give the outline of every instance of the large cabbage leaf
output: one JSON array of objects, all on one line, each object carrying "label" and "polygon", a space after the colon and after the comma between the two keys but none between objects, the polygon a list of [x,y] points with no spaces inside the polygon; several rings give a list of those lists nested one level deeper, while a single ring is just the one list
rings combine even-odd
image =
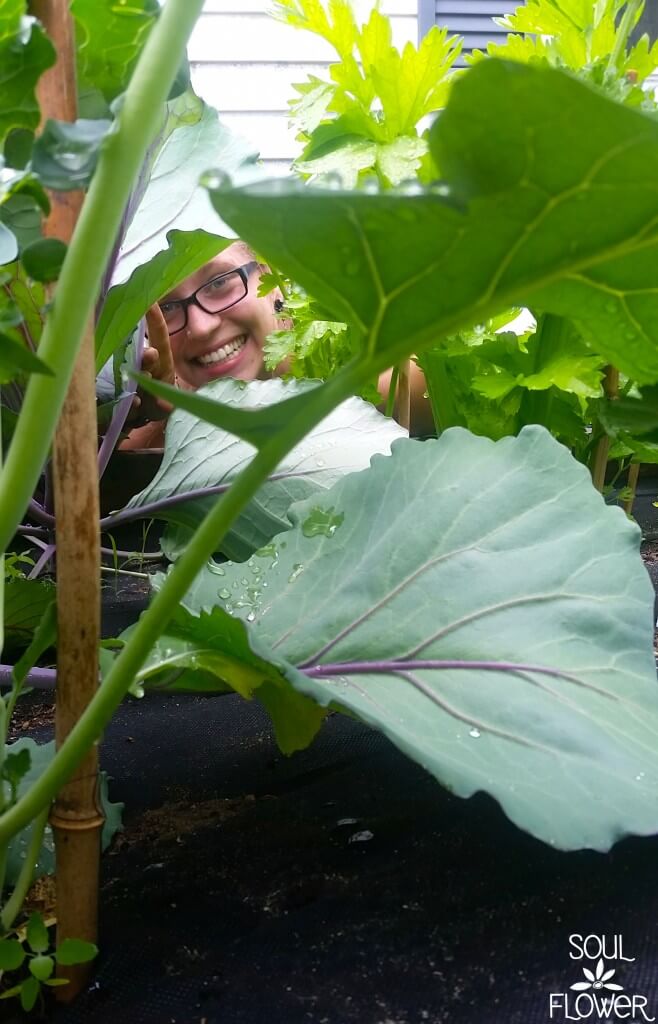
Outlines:
[{"label": "large cabbage leaf", "polygon": [[[200,574],[161,644],[171,654],[177,644],[178,666],[195,666],[195,648],[230,653],[252,672],[252,689],[275,669],[295,690],[325,706],[340,706],[376,727],[456,794],[466,797],[482,789],[496,798],[513,822],[555,847],[605,849],[626,833],[649,834],[658,830],[658,690],[653,652],[653,592],[639,553],[640,529],[593,490],[586,470],[541,427],[526,427],[518,437],[492,442],[455,427],[436,441],[395,441],[391,456],[374,458],[371,469],[349,476],[290,511],[294,527],[244,565],[211,566]],[[226,614],[243,619],[252,653],[248,658],[235,639],[235,621]],[[217,674],[230,685],[232,673],[225,665]],[[159,668],[155,654],[144,671],[152,674]]]},{"label": "large cabbage leaf", "polygon": [[[351,398],[339,406],[294,448],[279,466],[274,478],[266,482],[235,522],[221,544],[221,552],[241,561],[289,526],[288,509],[293,502],[326,490],[345,474],[367,467],[373,454],[389,452],[392,441],[407,434],[398,424],[382,415],[372,406],[358,398]],[[185,412],[176,410],[167,423],[165,452],[162,465],[151,484],[130,501],[128,508],[137,508],[203,489],[220,487],[229,484],[253,457],[255,449],[252,445]],[[228,379],[207,385],[198,392],[240,410],[258,410],[313,390],[313,382],[271,380],[246,383]],[[215,499],[207,496],[198,496],[182,503],[170,504],[154,513],[176,525],[176,530],[164,539],[165,552],[171,557],[176,557]]]}]

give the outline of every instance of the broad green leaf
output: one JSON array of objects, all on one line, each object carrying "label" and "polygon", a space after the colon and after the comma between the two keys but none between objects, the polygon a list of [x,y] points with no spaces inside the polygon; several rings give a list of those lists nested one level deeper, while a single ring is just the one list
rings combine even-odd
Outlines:
[{"label": "broad green leaf", "polygon": [[35,1006],[40,990],[40,983],[35,977],[30,977],[21,983],[20,994],[20,1000],[22,1009],[26,1012],[30,1012]]},{"label": "broad green leaf", "polygon": [[[16,755],[27,749],[30,756],[30,769],[20,780],[17,792],[19,798],[31,787],[53,758],[55,753],[55,743],[38,744],[31,739],[26,737],[8,745],[6,749],[9,754]],[[106,849],[116,831],[121,828],[121,815],[123,804],[109,802],[107,790],[107,775],[102,771],[100,779],[100,793],[102,810],[105,818],[102,833],[102,848]],[[14,885],[24,864],[31,837],[32,826],[30,825],[10,842],[8,850],[6,884]],[[55,866],[54,839],[49,824],[45,830],[41,848],[34,873],[34,878],[54,873]]]},{"label": "broad green leaf", "polygon": [[5,583],[5,650],[16,650],[28,647],[44,613],[53,600],[54,592],[54,585],[43,580],[11,579]]},{"label": "broad green leaf", "polygon": [[[51,590],[51,599],[43,611],[34,631],[28,647],[15,664],[12,675],[16,685],[22,686],[29,672],[48,649],[56,644],[57,636],[57,610],[54,595]],[[30,583],[35,581],[27,580],[26,582]]]},{"label": "broad green leaf", "polygon": [[4,0],[0,6],[0,150],[8,133],[16,128],[35,129],[39,122],[39,108],[35,95],[35,87],[41,74],[56,61],[54,48],[36,20],[29,16],[26,0]]},{"label": "broad green leaf", "polygon": [[200,177],[212,166],[220,168],[222,173],[244,180],[259,174],[254,168],[255,154],[250,144],[232,133],[219,122],[216,110],[204,105],[201,118],[195,113],[191,123],[181,122],[163,143],[151,171],[148,186],[124,239],[113,281],[115,285],[125,282],[139,266],[146,263],[168,246],[168,233],[174,228],[182,232],[196,232],[201,224],[206,231],[219,236],[234,236],[216,214],[209,202],[206,190],[198,184]]},{"label": "broad green leaf", "polygon": [[382,175],[391,185],[396,186],[406,180],[415,179],[423,158],[430,151],[426,139],[409,136],[402,136],[389,143],[377,146],[376,160],[377,166]]},{"label": "broad green leaf", "polygon": [[59,190],[70,190],[84,188],[89,184],[97,163],[100,147],[111,125],[111,121],[102,119],[78,119],[73,123],[49,119],[34,144],[31,168],[47,188]]},{"label": "broad green leaf", "polygon": [[49,940],[48,931],[40,913],[32,913],[27,923],[26,936],[27,942],[34,953],[43,953],[49,948]]},{"label": "broad green leaf", "polygon": [[173,230],[166,235],[168,248],[143,265],[136,268],[128,280],[110,289],[104,303],[96,331],[97,366],[99,370],[131,333],[140,319],[151,305],[228,246],[232,241],[204,231],[183,231]]},{"label": "broad green leaf", "polygon": [[0,970],[5,971],[12,971],[18,969],[22,964],[26,955],[22,945],[18,940],[12,939],[0,939]]},{"label": "broad green leaf", "polygon": [[658,387],[643,387],[639,397],[622,397],[602,403],[598,411],[599,418],[606,430],[611,436],[616,437],[623,433],[634,435],[658,434]]},{"label": "broad green leaf", "polygon": [[84,940],[70,938],[62,940],[57,947],[55,954],[56,962],[62,965],[72,965],[89,962],[97,956],[98,952],[98,948],[93,944]]},{"label": "broad green leaf", "polygon": [[641,383],[658,380],[658,201],[654,185],[658,158],[658,121],[621,106],[559,71],[490,60],[476,65],[454,85],[447,108],[431,130],[431,147],[447,183],[422,195],[368,195],[299,187],[281,182],[211,192],[216,207],[237,232],[335,314],[369,336],[369,348],[381,368],[426,345],[514,304],[570,317],[593,350]]},{"label": "broad green leaf", "polygon": [[50,978],[54,970],[55,962],[53,958],[48,956],[38,956],[31,959],[28,964],[29,971],[38,981],[43,982]]},{"label": "broad green leaf", "polygon": [[304,175],[314,175],[335,174],[339,175],[343,188],[350,189],[356,187],[359,173],[375,165],[379,149],[375,142],[355,136],[343,135],[333,139],[330,148],[324,148],[310,159],[295,161],[295,170]]},{"label": "broad green leaf", "polygon": [[72,0],[71,11],[76,23],[77,38],[78,86],[83,89],[92,87],[101,91],[106,100],[111,100],[124,91],[129,81],[136,62],[159,11],[158,0],[131,0],[130,4],[107,0]]},{"label": "broad green leaf", "polygon": [[[287,511],[292,502],[325,490],[344,474],[368,467],[372,454],[390,451],[391,441],[407,432],[360,399],[352,398],[340,405],[294,448],[279,465],[274,479],[268,480],[232,525],[220,548],[225,555],[242,560],[289,526]],[[227,485],[251,459],[255,451],[253,446],[232,434],[212,428],[194,416],[177,411],[168,420],[164,457],[161,466],[152,483],[129,502],[128,508],[135,508],[200,489]],[[197,400],[205,396],[236,406],[235,413],[271,406],[270,423],[285,422],[286,407],[278,404],[287,397],[297,395],[297,403],[313,400],[314,384],[273,379],[245,384],[230,380],[218,381],[202,389],[202,394],[188,396]],[[152,512],[188,530],[196,527],[215,497],[200,497]],[[167,554],[178,555],[172,545],[166,545]],[[225,407],[217,405],[220,415]]]},{"label": "broad green leaf", "polygon": [[[282,751],[289,754],[308,745],[317,733],[327,712],[314,701],[294,690],[274,667],[251,652],[243,623],[231,617],[221,608],[215,608],[211,613],[198,618],[181,608],[160,639],[137,676],[137,681],[150,689],[178,692],[225,692],[234,690],[247,699],[257,698],[264,705],[271,717],[277,742]],[[217,574],[218,594],[223,593],[222,578]],[[256,578],[249,571],[252,582],[256,585]]]},{"label": "broad green leaf", "polygon": [[[327,493],[295,506],[290,513],[295,527],[271,543],[275,556],[262,571],[258,595],[245,606],[244,566],[227,566],[223,583],[231,599],[218,598],[217,576],[204,570],[186,596],[185,607],[198,614],[219,604],[245,620],[254,653],[276,666],[294,688],[326,706],[341,706],[380,730],[458,796],[467,797],[482,789],[492,795],[516,824],[555,847],[606,850],[625,833],[652,834],[658,829],[658,691],[653,651],[653,591],[639,553],[640,530],[592,489],[588,472],[540,427],[528,427],[517,437],[494,443],[457,428],[432,441],[397,440],[389,457],[378,457],[366,472],[345,477]],[[308,529],[321,513],[345,516],[333,534]]]},{"label": "broad green leaf", "polygon": [[60,239],[47,237],[39,239],[31,243],[23,249],[21,256],[22,262],[26,272],[31,279],[43,283],[56,282],[66,255],[67,247]]},{"label": "broad green leaf", "polygon": [[52,376],[52,370],[41,359],[28,349],[22,341],[17,340],[3,331],[0,331],[0,384],[5,384],[19,376],[30,373],[39,373]]}]

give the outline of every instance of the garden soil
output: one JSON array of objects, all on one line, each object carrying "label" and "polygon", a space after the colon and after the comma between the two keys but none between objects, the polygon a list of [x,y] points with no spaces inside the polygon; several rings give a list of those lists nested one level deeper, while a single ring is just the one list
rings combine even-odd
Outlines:
[{"label": "garden soil", "polygon": [[[658,838],[623,840],[610,854],[559,853],[517,830],[489,797],[457,800],[383,737],[356,722],[333,714],[311,749],[286,758],[277,751],[265,713],[236,697],[151,697],[124,703],[104,736],[101,762],[111,777],[110,798],[125,802],[124,828],[102,860],[100,955],[93,982],[74,1006],[52,1009],[48,1018],[59,1024],[349,1024],[539,1024],[570,1019],[559,1009],[550,1014],[550,995],[576,997],[570,986],[584,980],[583,967],[596,968],[597,937],[587,941],[594,960],[571,960],[570,935],[605,937],[608,952],[624,953],[613,980],[641,1001],[637,1023],[658,1015]],[[51,736],[46,696],[33,694],[23,712],[30,734],[43,741]],[[657,547],[646,549],[648,569],[658,575]]]}]

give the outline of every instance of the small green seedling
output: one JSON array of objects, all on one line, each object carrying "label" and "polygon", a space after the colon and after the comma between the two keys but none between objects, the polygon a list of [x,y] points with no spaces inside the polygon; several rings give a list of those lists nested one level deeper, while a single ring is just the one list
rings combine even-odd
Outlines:
[{"label": "small green seedling", "polygon": [[28,976],[0,994],[0,999],[19,998],[23,1010],[28,1012],[34,1008],[44,986],[52,988],[68,984],[68,979],[53,977],[56,964],[68,966],[91,961],[98,953],[97,947],[89,942],[76,939],[65,939],[52,951],[48,930],[41,914],[33,912],[27,923],[25,939],[7,938],[0,940],[0,973],[13,972],[27,964]]}]

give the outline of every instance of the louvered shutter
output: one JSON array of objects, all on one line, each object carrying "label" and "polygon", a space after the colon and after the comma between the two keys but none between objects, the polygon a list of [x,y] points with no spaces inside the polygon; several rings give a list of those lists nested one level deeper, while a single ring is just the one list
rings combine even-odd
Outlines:
[{"label": "louvered shutter", "polygon": [[419,30],[421,35],[426,33],[431,26],[447,27],[450,34],[462,36],[464,40],[464,51],[468,52],[474,49],[485,50],[488,42],[492,40],[504,40],[506,33],[492,19],[512,12],[521,4],[521,0],[419,0]]}]

